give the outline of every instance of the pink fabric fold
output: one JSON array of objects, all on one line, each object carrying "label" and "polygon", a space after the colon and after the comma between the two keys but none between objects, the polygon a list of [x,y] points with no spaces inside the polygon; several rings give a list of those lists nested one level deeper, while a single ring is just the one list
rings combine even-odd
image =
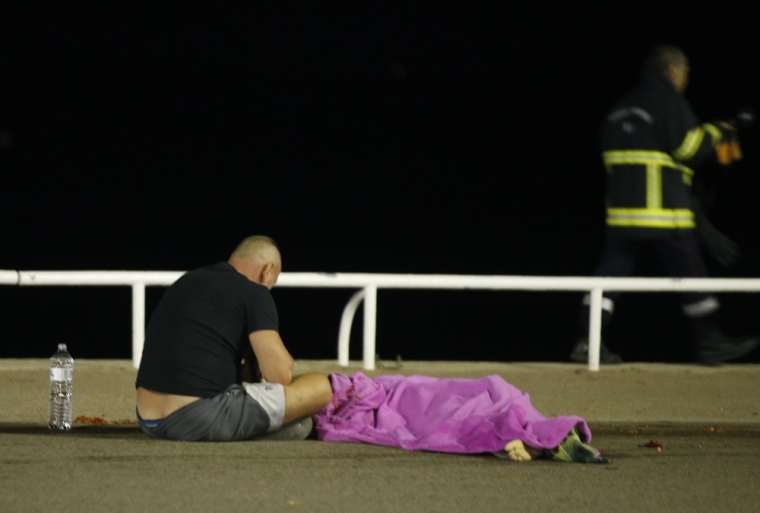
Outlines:
[{"label": "pink fabric fold", "polygon": [[529,396],[496,375],[475,379],[448,379],[419,376],[385,375],[371,379],[358,371],[352,377],[342,374],[329,375],[334,391],[333,400],[314,418],[319,440],[345,442],[358,442],[399,447],[409,450],[421,450],[456,453],[478,453],[501,451],[508,442],[518,439],[527,445],[539,449],[555,448],[573,428],[577,427],[581,439],[588,443],[591,439],[591,433],[584,419],[577,416],[560,416],[548,419],[531,405]]}]

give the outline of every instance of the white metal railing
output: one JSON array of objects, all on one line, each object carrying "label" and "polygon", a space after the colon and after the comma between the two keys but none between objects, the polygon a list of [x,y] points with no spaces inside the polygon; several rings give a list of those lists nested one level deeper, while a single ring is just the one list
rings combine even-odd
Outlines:
[{"label": "white metal railing", "polygon": [[19,275],[18,271],[12,270],[0,270],[0,285],[4,284],[7,285],[14,285],[18,284],[19,280]]},{"label": "white metal railing", "polygon": [[[353,317],[360,303],[364,300],[363,369],[372,370],[375,366],[377,290],[381,288],[407,289],[495,290],[558,291],[584,291],[590,293],[589,355],[588,369],[598,372],[601,339],[602,291],[713,292],[760,292],[760,279],[734,278],[636,278],[517,276],[444,275],[338,273],[281,273],[277,287],[360,288],[351,298],[343,311],[338,335],[338,363],[342,366],[349,366],[349,339]],[[30,271],[0,270],[0,285],[41,286],[120,286],[132,286],[132,358],[135,369],[139,366],[144,341],[145,321],[145,286],[169,286],[185,272],[178,271]]]}]

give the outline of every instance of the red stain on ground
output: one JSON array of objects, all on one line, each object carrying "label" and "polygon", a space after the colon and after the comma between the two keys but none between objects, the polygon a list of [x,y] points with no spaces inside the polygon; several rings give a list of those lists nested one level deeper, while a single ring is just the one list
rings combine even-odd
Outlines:
[{"label": "red stain on ground", "polygon": [[101,417],[79,416],[74,419],[74,424],[101,425],[137,425],[137,421],[134,419],[108,420]]}]

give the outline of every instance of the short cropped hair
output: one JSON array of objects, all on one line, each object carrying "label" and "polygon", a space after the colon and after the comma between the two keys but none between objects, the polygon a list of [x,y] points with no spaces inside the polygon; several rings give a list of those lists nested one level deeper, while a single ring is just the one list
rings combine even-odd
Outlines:
[{"label": "short cropped hair", "polygon": [[279,248],[276,242],[270,237],[262,235],[254,235],[246,238],[236,247],[232,254],[233,257],[242,258],[255,258],[260,257],[269,251],[274,250],[275,254],[279,253]]},{"label": "short cropped hair", "polygon": [[665,73],[670,65],[680,66],[686,64],[687,60],[683,51],[676,47],[671,45],[658,45],[653,48],[645,59],[643,65],[643,70],[652,73]]}]

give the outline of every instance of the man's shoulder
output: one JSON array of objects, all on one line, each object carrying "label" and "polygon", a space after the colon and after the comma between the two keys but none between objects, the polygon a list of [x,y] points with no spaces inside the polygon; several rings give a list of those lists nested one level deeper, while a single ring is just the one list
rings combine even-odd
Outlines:
[{"label": "man's shoulder", "polygon": [[250,280],[239,272],[231,265],[227,262],[222,261],[199,268],[190,272],[197,272],[197,275],[205,277],[205,279],[219,283],[223,285],[246,291],[247,293],[257,295],[271,296],[270,290],[266,287]]},{"label": "man's shoulder", "polygon": [[222,261],[210,264],[197,268],[191,270],[186,274],[220,273],[221,274],[238,274],[232,266],[226,262]]},{"label": "man's shoulder", "polygon": [[222,261],[191,270],[184,274],[175,284],[174,288],[183,288],[187,290],[196,290],[201,289],[222,291],[236,295],[241,294],[247,297],[257,298],[262,297],[271,297],[271,293],[268,288],[250,280],[238,272],[229,263]]},{"label": "man's shoulder", "polygon": [[242,283],[248,280],[237,272],[233,267],[226,262],[219,262],[207,265],[190,270],[180,277],[179,281],[213,280],[215,279],[220,280],[239,281]]},{"label": "man's shoulder", "polygon": [[186,292],[198,290],[207,290],[213,288],[244,288],[249,280],[235,271],[231,266],[225,262],[220,262],[208,265],[190,270],[181,276],[170,288],[176,291],[181,290]]},{"label": "man's shoulder", "polygon": [[612,121],[623,113],[638,113],[646,117],[649,122],[656,122],[674,118],[682,118],[691,120],[693,113],[691,105],[685,97],[674,90],[654,84],[643,83],[623,96],[606,111],[604,121]]}]

